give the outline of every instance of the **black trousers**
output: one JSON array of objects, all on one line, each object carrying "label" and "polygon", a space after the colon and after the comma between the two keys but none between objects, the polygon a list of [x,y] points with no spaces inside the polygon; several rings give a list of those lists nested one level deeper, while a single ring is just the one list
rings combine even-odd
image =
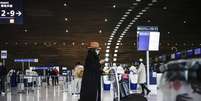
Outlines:
[{"label": "black trousers", "polygon": [[145,91],[145,89],[148,93],[150,90],[144,85],[146,84],[140,84],[142,89],[142,93],[146,92]]},{"label": "black trousers", "polygon": [[1,76],[0,79],[0,92],[5,92],[5,79],[6,77],[5,76]]}]

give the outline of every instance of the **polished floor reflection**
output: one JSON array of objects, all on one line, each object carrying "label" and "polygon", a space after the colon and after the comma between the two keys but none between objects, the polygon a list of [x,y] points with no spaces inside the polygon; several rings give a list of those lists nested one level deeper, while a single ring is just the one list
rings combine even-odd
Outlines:
[{"label": "polished floor reflection", "polygon": [[[8,93],[4,96],[0,96],[0,101],[78,101],[79,97],[79,96],[72,95],[72,88],[70,83],[67,88],[62,85],[56,86],[45,86],[33,88],[25,89],[24,92],[18,92],[18,90],[17,89],[13,89]],[[113,101],[113,92],[111,91],[102,91],[102,101]],[[159,97],[156,96],[158,95],[151,94],[151,95],[147,97],[149,101],[160,101]]]}]

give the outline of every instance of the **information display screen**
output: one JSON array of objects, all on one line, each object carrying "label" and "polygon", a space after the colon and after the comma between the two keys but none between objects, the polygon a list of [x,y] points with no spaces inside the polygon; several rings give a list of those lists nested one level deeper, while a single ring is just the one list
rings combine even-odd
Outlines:
[{"label": "information display screen", "polygon": [[182,52],[176,52],[175,55],[175,59],[181,59],[182,54],[180,53]]},{"label": "information display screen", "polygon": [[137,50],[140,51],[157,51],[159,50],[159,46],[160,32],[158,32],[158,27],[156,26],[138,26],[137,29]]},{"label": "information display screen", "polygon": [[201,53],[201,48],[196,48],[198,49],[194,49],[194,55],[200,55]]},{"label": "information display screen", "polygon": [[138,50],[143,51],[147,51],[149,47],[149,32],[147,31],[143,31],[145,32],[139,32],[138,35]]},{"label": "information display screen", "polygon": [[187,56],[188,58],[192,58],[193,56],[193,50],[187,50]]},{"label": "information display screen", "polygon": [[0,0],[0,24],[23,24],[23,8],[22,3],[23,5],[23,0]]}]

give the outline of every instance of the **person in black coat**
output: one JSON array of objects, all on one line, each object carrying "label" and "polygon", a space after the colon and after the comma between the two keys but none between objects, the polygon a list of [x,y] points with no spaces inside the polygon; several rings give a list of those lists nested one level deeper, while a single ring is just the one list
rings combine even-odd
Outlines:
[{"label": "person in black coat", "polygon": [[104,63],[104,60],[102,60],[100,61],[99,57],[99,53],[101,48],[99,47],[99,43],[97,42],[91,42],[90,45],[88,52],[88,54],[85,61],[85,66],[83,67],[85,67],[82,80],[81,88],[80,99],[79,101],[101,101],[101,81],[100,83],[101,79],[101,64]]}]

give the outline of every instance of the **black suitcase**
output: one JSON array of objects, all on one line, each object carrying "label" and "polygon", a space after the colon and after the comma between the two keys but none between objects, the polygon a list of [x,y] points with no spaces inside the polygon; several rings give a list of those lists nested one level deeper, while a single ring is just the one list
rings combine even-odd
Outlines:
[{"label": "black suitcase", "polygon": [[111,70],[110,75],[113,79],[112,78],[113,83],[114,97],[113,101],[148,101],[145,97],[139,94],[130,94],[129,89],[127,82],[126,82],[122,80],[119,81],[118,76],[116,72],[116,69],[114,68],[112,69]]},{"label": "black suitcase", "polygon": [[144,96],[137,94],[132,94],[126,97],[121,99],[121,101],[147,101],[147,100]]},{"label": "black suitcase", "polygon": [[120,86],[120,97],[121,101],[147,101],[147,99],[143,96],[139,94],[130,94],[129,89],[129,88],[126,82],[122,81],[119,82]]}]

